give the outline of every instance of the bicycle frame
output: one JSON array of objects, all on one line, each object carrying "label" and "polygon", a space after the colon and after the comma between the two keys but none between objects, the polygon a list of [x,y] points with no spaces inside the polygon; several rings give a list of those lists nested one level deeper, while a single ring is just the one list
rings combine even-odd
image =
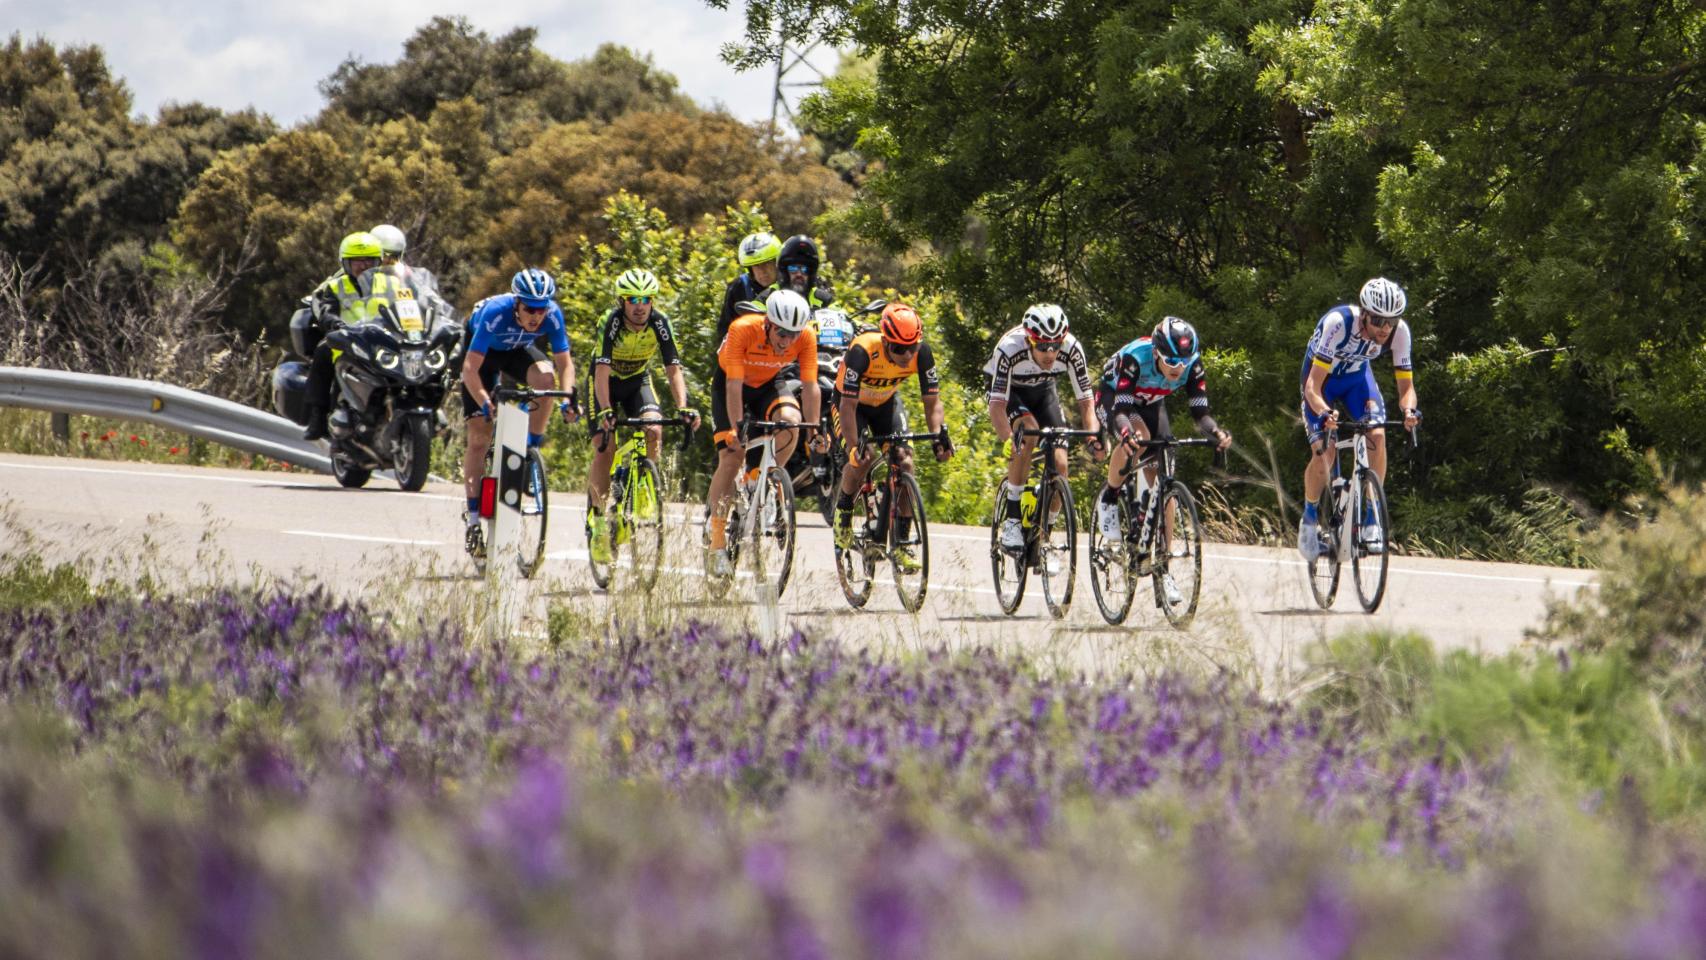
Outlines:
[{"label": "bicycle frame", "polygon": [[[873,436],[867,441],[871,445],[885,445],[884,458],[880,464],[873,464],[871,468],[873,474],[879,465],[885,468],[880,484],[885,489],[885,505],[890,514],[883,518],[883,530],[892,529],[897,509],[894,487],[900,470],[900,453],[904,449],[903,444],[925,440],[947,442],[946,428],[936,433],[908,433]],[[867,549],[874,547],[878,549],[886,556],[888,552],[887,543],[868,544]],[[867,474],[864,483],[870,485],[879,485],[871,475]]]},{"label": "bicycle frame", "polygon": [[[1013,430],[1013,442],[1018,443],[1026,436],[1037,436],[1040,441],[1032,457],[1030,481],[1021,490],[1040,487],[1055,476],[1065,476],[1057,467],[1051,454],[1054,449],[1064,449],[1070,439],[1097,438],[1101,435],[1099,431],[1077,430],[1058,427],[1028,428],[1020,427]],[[1025,531],[1028,552],[1041,525],[1033,522]],[[1039,461],[1043,468],[1040,478],[1035,471]],[[1040,505],[1039,510],[1047,507]]]},{"label": "bicycle frame", "polygon": [[[1158,493],[1166,488],[1176,477],[1176,448],[1188,446],[1215,446],[1217,441],[1206,438],[1180,439],[1173,436],[1140,440],[1124,441],[1129,446],[1159,453],[1138,453],[1134,450],[1121,472],[1121,489],[1128,502],[1136,506],[1139,496],[1134,484],[1138,471],[1156,460],[1157,478],[1148,488],[1158,494],[1151,497],[1142,520],[1139,536],[1128,530],[1125,534],[1141,548],[1147,548],[1155,534],[1157,525],[1155,521],[1161,509],[1161,498]],[[1217,450],[1215,459],[1220,460],[1223,454]],[[1138,512],[1134,509],[1130,514],[1135,518]]]},{"label": "bicycle frame", "polygon": [[[1362,470],[1371,468],[1368,452],[1367,436],[1372,430],[1406,426],[1402,420],[1390,421],[1349,420],[1339,424],[1327,434],[1327,440],[1336,450],[1330,465],[1326,488],[1331,498],[1337,521],[1334,532],[1333,557],[1340,565],[1350,564],[1355,547],[1354,538],[1343,534],[1352,528],[1351,519],[1360,515],[1364,508],[1362,485],[1349,479]],[[1342,454],[1346,449],[1352,451],[1352,468],[1349,477],[1341,470]],[[1410,429],[1412,445],[1416,442],[1416,431]],[[1341,481],[1349,492],[1338,492]],[[1350,438],[1340,438],[1341,433],[1350,433]]]}]

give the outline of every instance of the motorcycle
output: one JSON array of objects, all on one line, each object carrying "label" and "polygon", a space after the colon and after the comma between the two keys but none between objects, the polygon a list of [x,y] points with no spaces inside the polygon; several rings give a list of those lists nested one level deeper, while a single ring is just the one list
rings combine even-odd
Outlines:
[{"label": "motorcycle", "polygon": [[[334,400],[328,421],[330,455],[334,475],[344,488],[363,487],[375,469],[391,469],[403,490],[416,492],[424,486],[430,465],[432,439],[449,428],[440,408],[450,386],[449,373],[462,347],[462,324],[432,286],[429,272],[377,266],[357,279],[371,291],[372,316],[361,322],[327,334],[340,348],[334,364]],[[281,364],[273,374],[274,404],[279,413],[300,424],[307,425],[307,363],[292,361]],[[306,308],[291,318],[292,347],[304,358],[310,358],[319,338]]]},{"label": "motorcycle", "polygon": [[[887,305],[887,300],[877,299],[851,313],[834,307],[820,308],[813,313],[813,324],[817,331],[818,355],[817,379],[822,400],[822,420],[830,438],[830,450],[823,454],[812,454],[804,443],[797,445],[786,466],[794,485],[796,495],[816,496],[820,512],[827,524],[831,521],[841,469],[846,461],[839,430],[839,400],[838,387],[843,356],[856,335],[877,329],[873,324],[857,322],[857,318],[880,313]],[[797,379],[788,384],[797,396],[800,383]]]}]

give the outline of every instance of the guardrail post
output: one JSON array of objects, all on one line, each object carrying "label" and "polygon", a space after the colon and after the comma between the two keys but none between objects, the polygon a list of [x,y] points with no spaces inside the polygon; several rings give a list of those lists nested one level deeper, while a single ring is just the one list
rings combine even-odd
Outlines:
[{"label": "guardrail post", "polygon": [[68,442],[70,438],[69,414],[62,412],[55,412],[50,415],[51,428],[54,439],[60,442]]}]

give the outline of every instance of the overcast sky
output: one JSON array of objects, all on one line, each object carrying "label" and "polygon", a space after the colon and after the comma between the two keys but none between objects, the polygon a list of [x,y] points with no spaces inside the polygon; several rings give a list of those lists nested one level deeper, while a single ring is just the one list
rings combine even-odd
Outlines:
[{"label": "overcast sky", "polygon": [[[21,32],[27,40],[43,35],[57,45],[96,44],[103,48],[113,71],[130,86],[136,112],[154,115],[164,103],[198,101],[230,110],[253,105],[287,126],[318,112],[323,102],[316,85],[351,54],[366,62],[393,63],[401,54],[402,42],[435,15],[462,15],[493,37],[523,25],[538,28],[538,48],[564,61],[588,56],[603,42],[615,42],[652,55],[657,66],[677,76],[682,90],[703,104],[721,103],[743,120],[769,119],[774,76],[764,71],[737,73],[718,58],[722,43],[743,38],[743,5],[734,1],[726,13],[695,0],[373,0],[366,4],[341,0],[0,0],[0,32]],[[822,51],[811,59],[826,70],[833,68],[835,53]],[[802,67],[799,79],[816,79]]]}]

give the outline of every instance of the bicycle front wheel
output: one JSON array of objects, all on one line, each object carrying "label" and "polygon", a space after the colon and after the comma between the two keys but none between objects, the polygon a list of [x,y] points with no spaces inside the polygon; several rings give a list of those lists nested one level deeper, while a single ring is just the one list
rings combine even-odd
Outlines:
[{"label": "bicycle front wheel", "polygon": [[753,537],[746,545],[751,555],[753,573],[758,584],[774,583],[777,597],[781,597],[787,586],[793,561],[796,515],[792,482],[782,467],[772,467],[765,476],[754,498],[757,515],[752,521]]},{"label": "bicycle front wheel", "polygon": [[[845,597],[853,608],[863,608],[872,593],[875,562],[871,555],[875,548],[866,539],[869,522],[876,514],[877,507],[875,494],[862,489],[854,498],[851,519],[852,540],[848,547],[835,546],[834,551],[838,578]],[[831,520],[832,535],[835,528]]]},{"label": "bicycle front wheel", "polygon": [[1052,616],[1060,620],[1067,615],[1072,600],[1076,567],[1076,518],[1071,493],[1064,477],[1054,476],[1045,480],[1038,503],[1039,525],[1037,544],[1037,560],[1042,576],[1045,600]]},{"label": "bicycle front wheel", "polygon": [[1104,620],[1111,625],[1123,623],[1129,612],[1135,594],[1139,556],[1133,541],[1138,521],[1133,515],[1133,506],[1126,495],[1127,489],[1122,489],[1118,498],[1119,533],[1114,539],[1102,536],[1096,514],[1100,507],[1093,504],[1088,530],[1089,542],[1088,554],[1089,572],[1093,593]]},{"label": "bicycle front wheel", "polygon": [[542,565],[545,556],[548,512],[548,493],[547,475],[541,454],[537,446],[527,450],[516,561],[519,571],[524,578],[531,578]]},{"label": "bicycle front wheel", "polygon": [[[903,473],[894,479],[889,530],[889,553],[895,585],[903,607],[910,613],[917,613],[924,603],[928,584],[929,548],[926,513],[921,490],[911,473]],[[903,525],[907,528],[904,534],[900,531]],[[904,516],[908,511],[911,515],[909,519]]]},{"label": "bicycle front wheel", "polygon": [[612,548],[620,548],[625,540],[631,566],[631,574],[642,589],[649,592],[654,588],[659,574],[664,547],[665,530],[661,472],[649,458],[642,457],[635,463],[617,523],[611,529],[616,542]]},{"label": "bicycle front wheel", "polygon": [[1001,545],[1001,528],[1007,516],[1006,483],[998,486],[992,516],[990,553],[995,590],[1003,613],[1009,615],[1014,614],[1022,601],[1028,575],[1028,569],[1025,552],[1010,553]]},{"label": "bicycle front wheel", "polygon": [[1389,552],[1386,545],[1390,532],[1387,504],[1380,479],[1372,469],[1361,469],[1357,475],[1361,507],[1360,515],[1351,519],[1353,577],[1362,607],[1367,614],[1375,612],[1382,601],[1386,585]]},{"label": "bicycle front wheel", "polygon": [[1201,582],[1201,536],[1198,512],[1192,496],[1184,484],[1175,480],[1169,484],[1162,496],[1159,523],[1153,539],[1152,555],[1153,585],[1157,604],[1174,627],[1182,629],[1193,619],[1199,601]]}]

